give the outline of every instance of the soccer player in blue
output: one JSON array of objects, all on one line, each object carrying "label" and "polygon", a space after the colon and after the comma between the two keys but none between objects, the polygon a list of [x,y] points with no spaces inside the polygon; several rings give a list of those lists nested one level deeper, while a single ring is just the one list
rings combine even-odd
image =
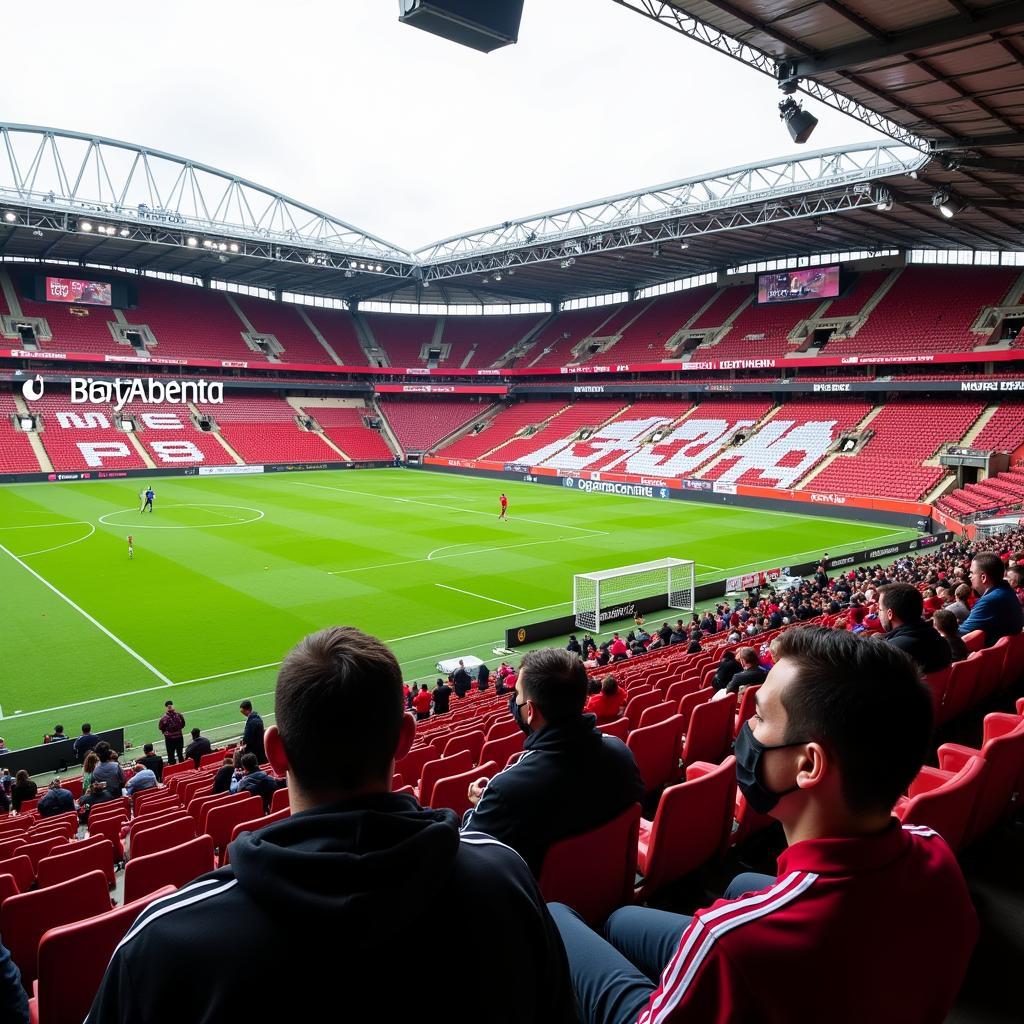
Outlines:
[{"label": "soccer player in blue", "polygon": [[155,495],[155,493],[150,485],[145,492],[144,497],[145,501],[143,507],[140,511],[143,512],[148,508],[151,513],[153,512],[153,502]]}]

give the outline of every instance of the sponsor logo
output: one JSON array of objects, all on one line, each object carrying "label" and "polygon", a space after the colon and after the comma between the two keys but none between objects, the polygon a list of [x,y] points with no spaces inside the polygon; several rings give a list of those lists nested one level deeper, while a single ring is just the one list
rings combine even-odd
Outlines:
[{"label": "sponsor logo", "polygon": [[776,366],[776,359],[765,358],[763,359],[747,359],[725,360],[720,361],[719,368],[723,370],[734,369],[751,369],[772,368]]},{"label": "sponsor logo", "polygon": [[1024,380],[1014,380],[1010,381],[999,381],[999,391],[1024,391]]},{"label": "sponsor logo", "polygon": [[28,379],[23,382],[21,390],[24,397],[27,401],[36,401],[42,397],[45,389],[43,378],[37,375],[34,378]]},{"label": "sponsor logo", "polygon": [[225,368],[248,368],[248,361],[239,361],[223,360],[219,364]]},{"label": "sponsor logo", "polygon": [[737,490],[736,485],[732,484],[715,481],[712,488],[715,493],[733,495],[737,494]]},{"label": "sponsor logo", "polygon": [[661,478],[640,477],[639,483],[643,485],[659,487],[665,485],[665,480]]},{"label": "sponsor logo", "polygon": [[832,569],[841,567],[852,564],[857,560],[855,555],[832,559],[829,559],[828,563],[828,567]]},{"label": "sponsor logo", "polygon": [[524,643],[527,638],[527,630],[524,628],[520,628],[517,632],[516,636],[520,643]]},{"label": "sponsor logo", "polygon": [[962,381],[960,390],[966,392],[987,392],[999,390],[999,382],[993,381]]},{"label": "sponsor logo", "polygon": [[871,559],[900,553],[900,545],[892,545],[894,546],[885,547],[868,551],[866,557]]},{"label": "sponsor logo", "polygon": [[497,369],[481,369],[476,371],[476,376],[500,376],[501,371]]},{"label": "sponsor logo", "polygon": [[58,352],[37,351],[33,352],[22,350],[11,350],[11,356],[15,358],[20,358],[66,360],[68,357],[66,353]]},{"label": "sponsor logo", "polygon": [[569,477],[564,477],[563,480],[563,485],[568,488],[574,488],[576,484],[575,478]]},{"label": "sponsor logo", "polygon": [[573,387],[573,393],[588,394],[595,394],[604,393],[605,387],[600,385],[596,386],[582,386],[578,385]]},{"label": "sponsor logo", "polygon": [[713,361],[696,361],[694,362],[688,362],[680,364],[677,368],[684,371],[709,371],[717,369],[717,364]]},{"label": "sponsor logo", "polygon": [[540,478],[533,475],[527,474],[523,476],[523,482],[531,483],[536,482],[540,482]]},{"label": "sponsor logo", "polygon": [[811,502],[816,503],[822,503],[834,505],[845,505],[847,500],[844,496],[836,494],[821,494],[811,493],[810,498]]},{"label": "sponsor logo", "polygon": [[688,479],[683,479],[679,482],[683,489],[694,491],[712,491],[714,485],[711,481]]},{"label": "sponsor logo", "polygon": [[135,355],[133,356],[104,354],[104,362],[118,362],[141,363],[147,363],[151,360],[148,355]]},{"label": "sponsor logo", "polygon": [[713,383],[706,386],[706,390],[709,392],[717,392],[730,393],[734,390],[734,386],[732,384],[722,383]]},{"label": "sponsor logo", "polygon": [[919,538],[918,543],[919,547],[926,547],[935,545],[939,543],[941,538],[935,535],[927,535]]},{"label": "sponsor logo", "polygon": [[850,392],[852,388],[851,384],[847,383],[817,383],[813,385],[813,392]]},{"label": "sponsor logo", "polygon": [[631,603],[607,609],[601,611],[599,617],[601,622],[630,617],[635,613],[635,605]]},{"label": "sponsor logo", "polygon": [[115,478],[120,479],[129,477],[127,471],[102,471],[97,473],[97,478],[102,479],[110,479]]},{"label": "sponsor logo", "polygon": [[452,393],[456,391],[456,386],[430,385],[403,385],[401,390],[405,393]]},{"label": "sponsor logo", "polygon": [[199,466],[197,475],[206,476],[233,475],[246,475],[261,474],[265,472],[265,467],[262,465],[232,465],[228,466]]},{"label": "sponsor logo", "polygon": [[428,368],[407,368],[403,371],[409,375],[429,375],[430,371]]},{"label": "sponsor logo", "polygon": [[70,381],[72,405],[87,403],[114,406],[115,412],[120,412],[130,400],[149,404],[177,404],[186,405],[193,402],[219,404],[223,403],[223,384],[219,382],[195,381],[167,381],[140,377],[123,379],[119,377],[114,380],[72,377]]},{"label": "sponsor logo", "polygon": [[855,356],[850,356],[841,358],[841,363],[845,365],[851,364],[855,364],[859,363],[859,357]]},{"label": "sponsor logo", "polygon": [[60,473],[58,474],[50,474],[47,479],[61,481],[73,481],[89,479],[91,478],[92,474],[88,473]]},{"label": "sponsor logo", "polygon": [[[576,488],[587,493],[601,493],[628,496],[657,497],[652,487],[640,485],[581,479],[575,483]],[[565,485],[572,487],[574,483],[571,478],[565,478]]]}]

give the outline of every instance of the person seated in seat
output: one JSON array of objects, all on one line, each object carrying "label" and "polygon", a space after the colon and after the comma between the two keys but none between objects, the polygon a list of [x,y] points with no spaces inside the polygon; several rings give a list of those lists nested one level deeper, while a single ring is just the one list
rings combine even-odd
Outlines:
[{"label": "person seated in seat", "polygon": [[229,792],[235,769],[235,762],[233,754],[226,754],[222,765],[215,774],[212,793],[216,794]]},{"label": "person seated in seat", "polygon": [[134,797],[138,793],[158,787],[159,783],[153,770],[147,767],[140,760],[135,762],[136,766],[136,771],[126,783],[124,793],[130,797]]},{"label": "person seated in seat", "polygon": [[[334,1006],[346,1020],[441,1021],[464,1024],[499,1018],[505,1024],[566,1023],[576,1020],[564,951],[535,883],[520,856],[488,835],[459,833],[457,816],[448,809],[422,809],[412,796],[389,792],[395,761],[408,753],[415,737],[415,720],[404,712],[400,665],[385,644],[351,627],[333,627],[304,638],[285,658],[277,676],[274,725],[265,734],[266,751],[276,771],[288,777],[292,815],[257,832],[245,832],[229,846],[230,863],[144,908],[115,951],[87,1018],[88,1024],[130,1024],[197,1020],[228,1021],[257,998],[261,1017],[276,1021],[312,1021]],[[471,970],[460,973],[457,984],[428,986],[394,984],[395,943],[451,950],[469,939],[481,949],[516,949],[516,993],[497,1010],[493,973]],[[253,949],[274,949],[274,972],[258,979],[253,972]],[[245,935],[245,942],[224,942],[227,934]],[[330,723],[330,743],[324,743],[324,723]]]},{"label": "person seated in seat", "polygon": [[106,783],[99,781],[93,781],[78,802],[78,815],[81,823],[87,822],[91,809],[95,804],[112,800],[114,796],[108,789]]},{"label": "person seated in seat", "polygon": [[986,646],[992,646],[999,638],[1019,633],[1024,627],[1024,611],[1016,594],[1004,578],[1004,563],[997,554],[984,553],[974,556],[970,565],[971,586],[979,598],[959,628],[960,635],[964,636],[977,629],[984,630]]},{"label": "person seated in seat", "polygon": [[895,583],[882,586],[879,590],[879,618],[885,630],[884,640],[904,651],[915,661],[925,674],[940,671],[948,666],[951,660],[949,646],[938,633],[932,623],[923,619],[923,599],[916,587],[905,583]]},{"label": "person seated in seat", "polygon": [[901,824],[890,811],[922,766],[933,726],[931,698],[912,659],[898,648],[820,626],[788,629],[777,640],[778,661],[757,695],[755,716],[739,730],[735,748],[738,785],[753,810],[781,821],[789,845],[778,859],[778,877],[746,874],[735,879],[723,898],[691,917],[630,906],[613,912],[598,935],[566,906],[550,905],[565,944],[583,1022],[638,1022],[642,1024],[827,1021],[831,1024],[930,1024],[944,1020],[963,980],[978,933],[977,918],[956,859],[942,838],[929,828]]},{"label": "person seated in seat", "polygon": [[[153,743],[146,743],[143,747],[143,757],[136,759],[136,764],[141,764],[152,771],[155,775],[158,782],[162,782],[162,773],[164,765],[163,757],[155,754]],[[198,733],[198,730],[193,730],[193,734]],[[196,765],[198,768],[198,761]]]},{"label": "person seated in seat", "polygon": [[38,785],[31,780],[26,770],[22,769],[15,774],[13,786],[11,792],[11,803],[15,813],[20,813],[23,802],[35,799],[38,793]]},{"label": "person seated in seat", "polygon": [[935,612],[932,618],[933,626],[949,645],[952,663],[963,661],[969,656],[969,652],[963,640],[958,631],[958,622],[955,614],[948,609],[944,608]]},{"label": "person seated in seat", "polygon": [[248,793],[260,796],[263,801],[264,813],[268,813],[274,792],[287,785],[287,780],[274,778],[261,769],[255,754],[251,753],[241,755],[240,764],[242,772],[241,776],[233,780],[230,786],[231,793]]},{"label": "person seated in seat", "polygon": [[39,801],[36,809],[41,817],[48,817],[76,811],[75,802],[73,796],[69,790],[62,788],[58,779],[53,779],[49,784],[46,792]]},{"label": "person seated in seat", "polygon": [[185,759],[191,759],[198,770],[202,757],[212,752],[212,746],[211,741],[207,738],[202,736],[199,728],[193,728],[191,731],[191,741],[185,749],[184,754]]},{"label": "person seated in seat", "polygon": [[584,708],[585,713],[595,715],[597,725],[609,723],[620,717],[627,699],[625,691],[619,687],[614,675],[607,675],[598,686],[598,692],[589,698]]},{"label": "person seated in seat", "polygon": [[738,649],[735,656],[741,669],[734,673],[725,688],[730,693],[739,695],[746,686],[762,684],[766,677],[766,673],[759,663],[757,651],[752,647],[746,646]]}]

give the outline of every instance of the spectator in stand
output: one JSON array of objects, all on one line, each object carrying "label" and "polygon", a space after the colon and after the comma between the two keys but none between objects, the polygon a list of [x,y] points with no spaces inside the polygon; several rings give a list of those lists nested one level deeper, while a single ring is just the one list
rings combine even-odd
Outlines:
[{"label": "spectator in stand", "polygon": [[469,673],[464,666],[464,663],[460,658],[458,666],[452,676],[453,689],[456,696],[460,700],[464,698],[470,690],[472,686],[472,679]]},{"label": "spectator in stand", "polygon": [[589,697],[584,709],[586,714],[592,714],[596,716],[596,724],[600,725],[611,722],[620,717],[627,699],[625,691],[618,685],[614,675],[607,675],[599,685],[598,692]]},{"label": "spectator in stand", "polygon": [[712,682],[712,686],[716,691],[726,688],[734,675],[741,671],[741,667],[736,658],[735,652],[731,650],[726,650],[716,669]]},{"label": "spectator in stand", "polygon": [[275,779],[262,770],[258,760],[254,754],[247,753],[241,756],[240,765],[243,775],[231,783],[230,789],[232,793],[247,793],[260,796],[263,801],[263,808],[264,814],[269,813],[273,795],[279,788],[284,788],[287,784],[287,779]]},{"label": "spectator in stand", "polygon": [[960,625],[959,630],[961,637],[977,629],[983,630],[985,637],[985,645],[990,646],[1002,637],[1021,632],[1024,622],[1024,611],[1015,593],[1004,578],[1004,566],[1000,556],[992,553],[975,554],[970,564],[970,579],[972,588],[979,597],[966,620]]},{"label": "spectator in stand", "polygon": [[922,592],[923,604],[923,613],[926,618],[931,618],[937,610],[943,607],[944,603],[942,599],[937,595],[936,589],[931,588],[927,588]]},{"label": "spectator in stand", "polygon": [[685,628],[680,621],[671,631],[669,641],[670,646],[687,642],[687,634]]},{"label": "spectator in stand", "polygon": [[1013,566],[1007,570],[1006,576],[1008,584],[1015,593],[1021,606],[1024,607],[1024,570],[1019,564]]},{"label": "spectator in stand", "polygon": [[969,652],[963,640],[959,635],[956,615],[948,609],[939,609],[932,617],[933,626],[949,645],[952,663],[965,660],[968,656]]},{"label": "spectator in stand", "polygon": [[22,769],[17,771],[11,793],[11,803],[15,814],[20,813],[23,802],[37,798],[38,793],[37,784],[31,780],[26,770]]},{"label": "spectator in stand", "polygon": [[240,712],[246,719],[240,747],[243,753],[250,752],[256,756],[260,764],[266,763],[266,754],[264,744],[264,723],[260,715],[253,709],[252,702],[247,699],[240,703]]},{"label": "spectator in stand", "polygon": [[501,695],[514,689],[514,684],[510,684],[508,680],[515,675],[514,670],[507,663],[503,662],[496,675],[496,693]]},{"label": "spectator in stand", "polygon": [[191,759],[198,770],[202,757],[212,752],[212,746],[211,741],[207,738],[202,736],[200,729],[194,727],[191,731],[191,741],[184,751],[184,759]]},{"label": "spectator in stand", "polygon": [[628,655],[628,649],[625,643],[616,631],[613,635],[612,641],[608,648],[609,655],[612,661],[625,661]]},{"label": "spectator in stand", "polygon": [[[437,678],[435,684],[431,697],[433,705],[433,713],[436,715],[447,714],[450,709],[451,689],[442,678]],[[499,673],[497,680],[497,687],[501,687],[503,678]]]},{"label": "spectator in stand", "polygon": [[88,788],[84,790],[83,797],[78,800],[78,815],[81,823],[86,823],[92,806],[96,804],[113,800],[114,796],[109,792],[105,783],[94,780]]},{"label": "spectator in stand", "polygon": [[13,780],[9,768],[4,768],[0,774],[0,785],[9,799],[13,786]]},{"label": "spectator in stand", "polygon": [[599,937],[564,905],[551,908],[567,949],[582,1021],[658,1022],[813,1021],[827,1018],[833,1024],[931,1024],[945,1019],[963,979],[978,932],[977,919],[955,857],[937,833],[927,828],[902,827],[890,810],[922,766],[932,732],[931,700],[910,658],[890,645],[865,642],[849,633],[815,627],[789,630],[780,636],[779,660],[757,697],[756,716],[741,728],[736,743],[738,785],[753,809],[781,821],[789,845],[779,858],[778,877],[747,874],[734,879],[723,899],[691,917],[629,906],[612,913]]},{"label": "spectator in stand", "polygon": [[58,779],[54,779],[49,784],[48,788],[37,804],[37,811],[41,817],[48,817],[75,811],[75,801],[70,791],[62,788]]},{"label": "spectator in stand", "polygon": [[7,1024],[29,1024],[30,1018],[27,994],[18,968],[11,959],[9,951],[0,942],[0,1019]]},{"label": "spectator in stand", "polygon": [[425,682],[420,688],[413,700],[412,704],[418,721],[424,721],[429,717],[432,701],[431,695]]},{"label": "spectator in stand", "polygon": [[583,652],[579,642],[574,634],[569,639],[566,649],[575,654],[582,657]]},{"label": "spectator in stand", "polygon": [[94,748],[99,741],[91,732],[91,725],[88,723],[83,723],[81,730],[81,735],[74,741],[73,748],[76,759],[80,762],[84,762],[87,753]]},{"label": "spectator in stand", "polygon": [[921,593],[916,587],[906,583],[890,583],[879,588],[879,619],[885,630],[884,639],[909,655],[925,674],[940,671],[951,663],[949,646],[938,633],[932,624],[923,619],[923,601]]},{"label": "spectator in stand", "polygon": [[[164,765],[163,758],[155,754],[153,743],[145,743],[143,749],[144,756],[136,760],[136,764],[141,764],[146,768],[152,771],[157,779],[158,783],[162,783],[162,773]],[[194,735],[198,730],[193,730]],[[198,768],[198,761],[196,765]]]},{"label": "spectator in stand", "polygon": [[99,762],[93,772],[93,782],[105,782],[108,793],[114,798],[120,797],[125,783],[124,773],[117,759],[117,755],[106,741],[100,741],[95,749]]},{"label": "spectator in stand", "polygon": [[87,754],[83,766],[83,774],[82,778],[83,794],[87,793],[92,783],[94,769],[100,760],[94,750],[90,750]]},{"label": "spectator in stand", "polygon": [[141,764],[141,761],[136,761],[137,770],[127,782],[124,791],[126,795],[132,798],[137,794],[150,789],[157,788],[158,784],[155,773],[150,769]]},{"label": "spectator in stand", "polygon": [[516,693],[510,700],[510,711],[526,736],[524,758],[489,781],[481,778],[469,787],[470,809],[465,816],[463,832],[483,832],[517,849],[537,876],[548,847],[559,839],[584,832],[606,822],[642,797],[643,787],[633,756],[622,741],[598,732],[593,718],[583,714],[588,682],[584,666],[567,651],[551,648],[527,652],[521,664]]},{"label": "spectator in stand", "polygon": [[713,635],[716,631],[716,624],[713,616],[710,611],[706,611],[699,624],[700,631],[708,635]]},{"label": "spectator in stand", "polygon": [[699,653],[703,650],[700,640],[700,631],[692,631],[689,638],[689,642],[687,648],[687,654],[692,654]]},{"label": "spectator in stand", "polygon": [[171,765],[184,760],[183,752],[184,748],[183,732],[186,722],[184,716],[175,710],[173,700],[167,699],[165,703],[165,712],[159,721],[158,728],[165,740],[168,764]]},{"label": "spectator in stand", "polygon": [[[117,948],[87,1019],[88,1024],[119,1024],[167,1020],[229,1020],[254,999],[252,949],[275,949],[276,968],[288,974],[258,988],[260,1015],[276,1021],[315,1019],[343,993],[346,1018],[406,1021],[431,1018],[462,1024],[493,1017],[507,1024],[548,1021],[554,1024],[576,1020],[565,955],[533,879],[519,856],[488,836],[459,833],[456,815],[445,809],[421,809],[411,796],[388,792],[395,761],[409,752],[416,727],[401,705],[401,671],[392,653],[377,640],[349,627],[338,627],[307,637],[285,659],[279,672],[275,704],[276,726],[267,731],[266,744],[274,769],[289,776],[292,816],[230,844],[230,864],[146,908]],[[395,985],[395,936],[415,947],[450,949],[471,938],[482,949],[508,948],[516,951],[515,994],[497,1009],[492,971],[466,971],[455,985]],[[225,943],[224,934],[245,935],[245,943]],[[331,743],[323,743],[324,723],[331,723]]]},{"label": "spectator in stand", "polygon": [[0,756],[8,754],[11,752],[7,746],[3,737],[0,737]]},{"label": "spectator in stand", "polygon": [[673,631],[667,622],[663,622],[663,626],[659,629],[658,634],[663,645],[667,645],[670,643]]},{"label": "spectator in stand", "polygon": [[735,655],[741,669],[734,673],[725,688],[730,693],[739,695],[746,686],[762,684],[765,680],[766,673],[759,663],[757,652],[751,647],[745,646],[738,649]]},{"label": "spectator in stand", "polygon": [[490,670],[486,664],[482,664],[478,667],[477,674],[477,688],[479,692],[483,692],[488,689],[490,680]]},{"label": "spectator in stand", "polygon": [[235,768],[235,760],[233,754],[226,754],[222,765],[215,774],[212,793],[216,794],[229,792],[230,790]]}]

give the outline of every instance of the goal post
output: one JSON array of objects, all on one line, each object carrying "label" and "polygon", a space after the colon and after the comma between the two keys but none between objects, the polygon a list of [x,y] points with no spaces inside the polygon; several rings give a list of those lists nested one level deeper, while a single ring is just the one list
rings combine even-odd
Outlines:
[{"label": "goal post", "polygon": [[691,612],[694,608],[695,565],[694,561],[675,558],[664,558],[601,571],[574,575],[573,584],[573,612],[577,628],[599,634],[603,622],[631,617],[637,612],[667,609]]}]

